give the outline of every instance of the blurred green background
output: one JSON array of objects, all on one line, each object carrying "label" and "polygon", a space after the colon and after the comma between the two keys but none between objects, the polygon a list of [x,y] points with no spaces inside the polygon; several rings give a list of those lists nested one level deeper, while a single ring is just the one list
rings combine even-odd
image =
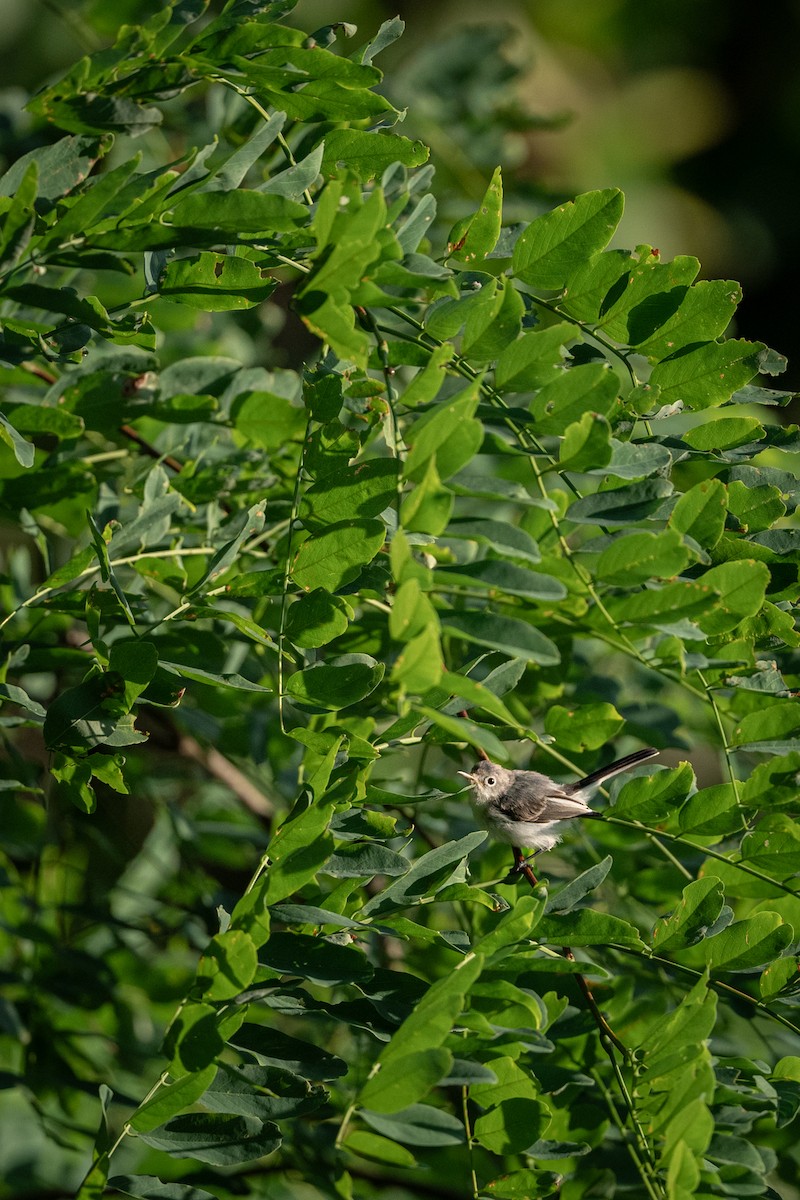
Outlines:
[{"label": "blurred green background", "polygon": [[[461,193],[478,200],[495,164],[503,163],[509,220],[524,220],[560,197],[614,184],[625,191],[628,204],[617,242],[630,247],[647,240],[667,258],[683,252],[700,257],[705,277],[731,277],[743,283],[745,294],[735,333],[767,342],[790,359],[790,372],[781,385],[800,387],[800,358],[794,352],[798,314],[796,282],[800,265],[800,231],[796,196],[800,167],[800,2],[785,0],[754,7],[725,0],[667,0],[659,5],[633,0],[349,0],[301,0],[289,22],[310,29],[342,19],[360,26],[353,45],[367,39],[382,21],[399,13],[408,25],[404,37],[380,57],[391,99],[410,106],[407,129],[432,144],[447,220],[462,214],[447,209],[447,178],[457,179]],[[139,21],[162,7],[154,0],[0,0],[0,48],[5,82],[0,100],[0,156],[6,160],[48,137],[18,113],[23,92],[54,76],[83,52],[100,46],[125,22]]]}]

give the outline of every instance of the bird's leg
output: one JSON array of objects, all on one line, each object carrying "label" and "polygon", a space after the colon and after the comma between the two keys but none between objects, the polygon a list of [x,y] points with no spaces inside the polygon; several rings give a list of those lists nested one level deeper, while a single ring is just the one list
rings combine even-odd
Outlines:
[{"label": "bird's leg", "polygon": [[530,866],[531,862],[535,856],[535,853],[526,858],[519,847],[513,845],[514,864],[511,875],[523,873],[531,886],[537,886],[538,882]]}]

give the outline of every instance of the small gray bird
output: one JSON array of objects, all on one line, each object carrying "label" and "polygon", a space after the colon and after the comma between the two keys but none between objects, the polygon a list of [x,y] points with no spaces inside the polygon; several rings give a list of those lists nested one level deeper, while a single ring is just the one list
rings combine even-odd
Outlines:
[{"label": "small gray bird", "polygon": [[587,805],[587,799],[595,789],[614,776],[657,756],[659,752],[651,747],[633,753],[595,771],[573,784],[559,784],[538,771],[510,770],[488,761],[479,761],[470,772],[457,772],[472,782],[474,790],[471,801],[477,819],[494,838],[517,847],[525,847],[544,851],[552,849],[560,840],[565,830],[564,822],[577,817],[598,817]]}]

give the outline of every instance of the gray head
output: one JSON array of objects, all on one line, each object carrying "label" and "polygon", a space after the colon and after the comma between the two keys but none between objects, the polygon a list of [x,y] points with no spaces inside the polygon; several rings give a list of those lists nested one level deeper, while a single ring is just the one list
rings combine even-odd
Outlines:
[{"label": "gray head", "polygon": [[486,760],[481,760],[473,767],[471,772],[458,772],[472,783],[476,791],[476,799],[483,802],[488,802],[499,799],[505,795],[514,783],[515,773],[510,770]]}]

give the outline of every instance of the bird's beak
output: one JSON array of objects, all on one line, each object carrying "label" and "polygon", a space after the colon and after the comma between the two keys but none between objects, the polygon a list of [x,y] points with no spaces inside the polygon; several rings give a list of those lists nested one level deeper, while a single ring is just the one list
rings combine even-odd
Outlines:
[{"label": "bird's beak", "polygon": [[466,778],[473,784],[475,783],[474,775],[463,771],[456,772]]}]

